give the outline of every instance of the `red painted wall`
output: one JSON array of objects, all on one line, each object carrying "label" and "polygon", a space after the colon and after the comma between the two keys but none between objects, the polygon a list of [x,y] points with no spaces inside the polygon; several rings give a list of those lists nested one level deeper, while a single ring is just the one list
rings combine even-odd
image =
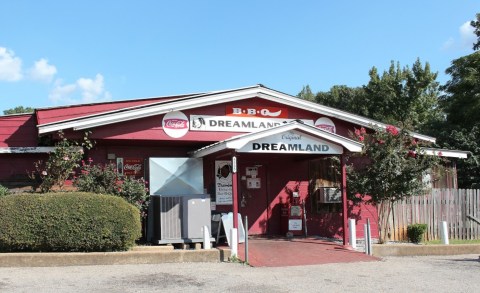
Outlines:
[{"label": "red painted wall", "polygon": [[[298,189],[301,200],[305,200],[306,206],[308,234],[328,237],[343,238],[342,217],[341,211],[335,212],[325,212],[319,213],[313,209],[311,198],[308,191],[308,161],[319,157],[306,155],[301,156],[295,155],[268,156],[256,154],[238,154],[239,175],[239,201],[240,213],[244,212],[243,216],[250,213],[247,209],[254,210],[258,217],[267,219],[267,233],[271,235],[285,235],[287,222],[282,219],[281,210],[284,203],[291,201],[290,192]],[[256,192],[252,192],[253,196],[249,197],[246,209],[241,208],[241,194],[246,190],[241,178],[245,173],[245,166],[251,166],[260,164],[267,174],[266,178],[261,178],[262,184],[266,184],[266,197],[261,196]],[[363,225],[369,217],[371,222],[372,237],[378,237],[376,221],[376,210],[374,206],[364,204],[356,205],[349,203],[349,213],[348,217],[356,219],[357,227],[357,237],[363,238]],[[204,158],[205,175],[204,180],[209,193],[215,196],[215,173],[214,164],[215,158]],[[261,221],[249,217],[249,226],[251,231],[258,231],[264,228],[259,225],[266,225]],[[231,212],[232,205],[217,206],[217,210],[223,212]],[[263,207],[263,211],[258,214],[258,206]],[[229,157],[224,157],[220,160],[225,160]]]},{"label": "red painted wall", "polygon": [[35,118],[34,114],[25,114],[21,115],[0,116],[0,147],[18,147],[37,146],[37,131],[35,122]]},{"label": "red painted wall", "polygon": [[[100,127],[93,129],[91,137],[98,140],[148,140],[155,141],[159,140],[180,141],[198,141],[211,142],[223,140],[236,135],[245,134],[237,132],[219,132],[197,131],[190,131],[184,136],[180,138],[172,138],[165,134],[163,130],[162,123],[163,115],[159,115]],[[314,121],[319,118],[324,116],[307,111],[293,108],[289,108],[284,105],[257,98],[242,100],[232,103],[222,104],[182,111],[188,118],[191,115],[211,115],[224,116],[226,107],[229,106],[245,106],[254,105],[260,107],[269,107],[288,108],[288,113],[289,119],[310,119]],[[353,125],[331,117],[331,120],[335,123],[337,130],[337,134],[348,137],[348,131],[353,129]]]}]

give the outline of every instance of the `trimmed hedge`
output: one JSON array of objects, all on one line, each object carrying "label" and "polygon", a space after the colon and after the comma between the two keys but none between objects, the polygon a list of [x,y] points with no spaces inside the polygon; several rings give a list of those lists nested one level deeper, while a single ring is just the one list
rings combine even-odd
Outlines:
[{"label": "trimmed hedge", "polygon": [[420,243],[422,240],[423,242],[423,236],[425,232],[427,229],[427,224],[412,224],[407,226],[407,236],[411,242],[416,243]]},{"label": "trimmed hedge", "polygon": [[68,193],[30,194],[10,195],[0,198],[0,251],[105,251],[126,250],[134,245],[136,240],[141,237],[141,223],[138,209],[121,198],[115,196],[72,192]]}]

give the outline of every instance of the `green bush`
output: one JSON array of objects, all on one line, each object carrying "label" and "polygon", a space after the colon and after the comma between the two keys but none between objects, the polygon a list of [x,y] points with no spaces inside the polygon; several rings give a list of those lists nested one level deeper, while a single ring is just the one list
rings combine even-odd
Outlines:
[{"label": "green bush", "polygon": [[422,242],[424,233],[427,229],[427,224],[412,224],[407,226],[407,236],[411,242],[416,243]]},{"label": "green bush", "polygon": [[136,206],[139,210],[142,218],[145,219],[147,215],[149,200],[148,190],[146,187],[147,182],[143,178],[137,179],[131,176],[119,176],[117,173],[116,165],[112,164],[108,164],[104,165],[100,164],[93,164],[93,162],[90,158],[86,164],[85,160],[81,162],[81,172],[75,179],[74,184],[79,191],[114,195],[122,197],[130,203]]},{"label": "green bush", "polygon": [[0,198],[0,251],[105,251],[126,250],[134,245],[136,240],[141,236],[141,227],[138,209],[121,198],[107,195],[72,192],[72,193],[31,194],[9,195]]},{"label": "green bush", "polygon": [[6,187],[5,187],[2,185],[0,185],[0,197],[3,196],[5,196],[9,194],[10,192],[10,190]]}]

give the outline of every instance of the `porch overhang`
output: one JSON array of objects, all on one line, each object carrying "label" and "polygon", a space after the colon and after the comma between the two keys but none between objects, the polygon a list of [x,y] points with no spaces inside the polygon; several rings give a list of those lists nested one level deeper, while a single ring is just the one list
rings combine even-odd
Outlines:
[{"label": "porch overhang", "polygon": [[336,134],[303,123],[299,121],[294,121],[269,129],[237,136],[206,146],[190,153],[192,157],[199,158],[226,150],[232,150],[242,153],[279,153],[302,154],[343,154],[345,150],[352,152],[362,152],[363,144]]}]

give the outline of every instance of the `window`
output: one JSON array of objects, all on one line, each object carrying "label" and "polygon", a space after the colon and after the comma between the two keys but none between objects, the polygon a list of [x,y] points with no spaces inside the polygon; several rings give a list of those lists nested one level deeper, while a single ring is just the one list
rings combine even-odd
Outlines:
[{"label": "window", "polygon": [[340,163],[338,157],[334,157],[332,156],[310,161],[309,164],[309,193],[312,204],[312,212],[318,214],[336,212],[340,212],[342,207],[341,204],[341,196],[339,197],[341,182]]}]

